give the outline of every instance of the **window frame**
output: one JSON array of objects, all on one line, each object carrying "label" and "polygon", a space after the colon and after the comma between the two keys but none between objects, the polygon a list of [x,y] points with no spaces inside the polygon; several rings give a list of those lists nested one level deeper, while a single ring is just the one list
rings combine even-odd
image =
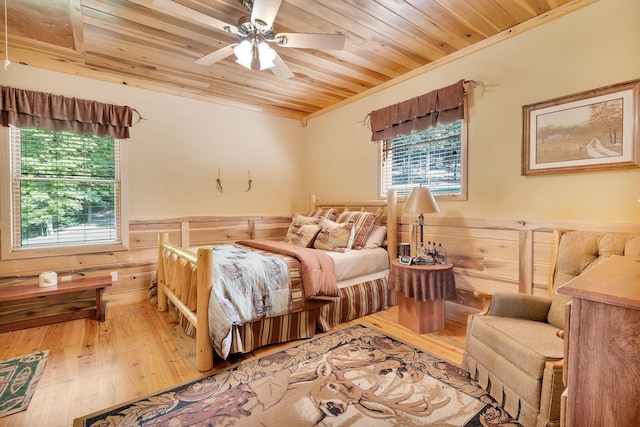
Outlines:
[{"label": "window frame", "polygon": [[[467,184],[468,170],[467,151],[468,140],[467,136],[468,134],[467,130],[468,124],[466,119],[460,119],[460,194],[433,194],[436,199],[440,201],[464,201],[468,200],[468,189]],[[384,198],[388,188],[385,188],[383,167],[384,169],[384,141],[377,142],[379,146],[378,153],[378,194],[380,198]],[[408,198],[409,194],[397,196],[399,200],[403,201]],[[413,184],[408,188],[418,187],[420,184]],[[465,111],[465,118],[467,116]]]},{"label": "window frame", "polygon": [[1,127],[0,136],[0,163],[2,167],[0,193],[0,229],[1,256],[3,260],[7,260],[84,254],[110,252],[125,251],[129,249],[128,189],[128,172],[126,139],[118,139],[120,158],[120,195],[119,199],[120,221],[120,243],[92,243],[45,247],[35,247],[13,248],[13,240],[14,228],[12,206],[13,201],[11,167],[11,129],[7,127]]}]

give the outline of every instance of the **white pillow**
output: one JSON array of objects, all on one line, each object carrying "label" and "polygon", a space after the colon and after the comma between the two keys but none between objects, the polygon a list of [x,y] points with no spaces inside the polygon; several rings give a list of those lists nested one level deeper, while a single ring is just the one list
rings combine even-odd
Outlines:
[{"label": "white pillow", "polygon": [[364,245],[362,249],[373,249],[377,248],[381,246],[386,236],[386,230],[387,232],[386,226],[374,225],[371,232]]},{"label": "white pillow", "polygon": [[362,249],[371,231],[373,226],[377,220],[378,215],[370,212],[358,211],[353,212],[351,211],[343,211],[338,217],[336,221],[338,223],[353,223],[354,233],[354,239],[352,245],[349,246],[354,249]]}]

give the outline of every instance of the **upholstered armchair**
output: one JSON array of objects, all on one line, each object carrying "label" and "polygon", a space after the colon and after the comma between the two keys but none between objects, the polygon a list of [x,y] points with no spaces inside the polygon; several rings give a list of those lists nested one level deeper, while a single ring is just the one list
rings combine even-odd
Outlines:
[{"label": "upholstered armchair", "polygon": [[513,293],[487,294],[477,292],[476,296],[483,299],[484,307],[481,313],[468,317],[467,336],[463,365],[480,385],[487,390],[508,413],[526,427],[558,426],[560,422],[560,396],[564,388],[562,377],[564,350],[563,333],[566,305],[571,298],[554,293],[556,288],[613,255],[640,256],[640,236],[580,231],[563,232],[555,231],[554,236],[554,246],[548,283],[549,297]]}]

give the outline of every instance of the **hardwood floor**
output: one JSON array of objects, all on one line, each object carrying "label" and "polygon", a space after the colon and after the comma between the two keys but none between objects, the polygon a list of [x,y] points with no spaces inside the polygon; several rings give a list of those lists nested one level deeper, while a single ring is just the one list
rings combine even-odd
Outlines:
[{"label": "hardwood floor", "polygon": [[[43,375],[27,410],[0,419],[0,426],[71,426],[75,418],[127,401],[139,398],[205,375],[195,369],[195,345],[192,339],[184,335],[171,313],[160,313],[148,302],[108,307],[105,322],[100,323],[87,319],[83,319],[0,334],[0,360],[46,349],[51,350]],[[444,329],[431,333],[418,335],[397,324],[397,305],[385,311],[338,326],[342,328],[353,323],[361,323],[383,331],[388,334],[458,365],[462,362],[466,325],[447,321]],[[241,361],[243,357],[237,356],[227,361],[217,360],[213,372]],[[274,351],[278,345],[257,350],[243,358],[252,357]]]}]

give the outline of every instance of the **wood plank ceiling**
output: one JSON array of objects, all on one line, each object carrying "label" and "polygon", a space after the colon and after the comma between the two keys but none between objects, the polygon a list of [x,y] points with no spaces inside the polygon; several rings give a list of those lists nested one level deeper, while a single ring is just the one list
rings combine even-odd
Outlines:
[{"label": "wood plank ceiling", "polygon": [[[236,41],[235,36],[193,21],[167,13],[147,0],[7,0],[8,50],[11,62],[154,90],[259,111],[303,121],[373,89],[386,86],[397,80],[474,48],[576,9],[594,0],[284,0],[275,19],[275,32],[341,33],[346,35],[345,50],[329,51],[274,47],[295,75],[291,79],[279,80],[269,71],[250,71],[237,64],[233,55],[211,66],[195,65],[194,60]],[[239,17],[251,15],[238,0],[175,0],[180,4],[234,25]],[[3,37],[2,56],[5,50]]]}]

